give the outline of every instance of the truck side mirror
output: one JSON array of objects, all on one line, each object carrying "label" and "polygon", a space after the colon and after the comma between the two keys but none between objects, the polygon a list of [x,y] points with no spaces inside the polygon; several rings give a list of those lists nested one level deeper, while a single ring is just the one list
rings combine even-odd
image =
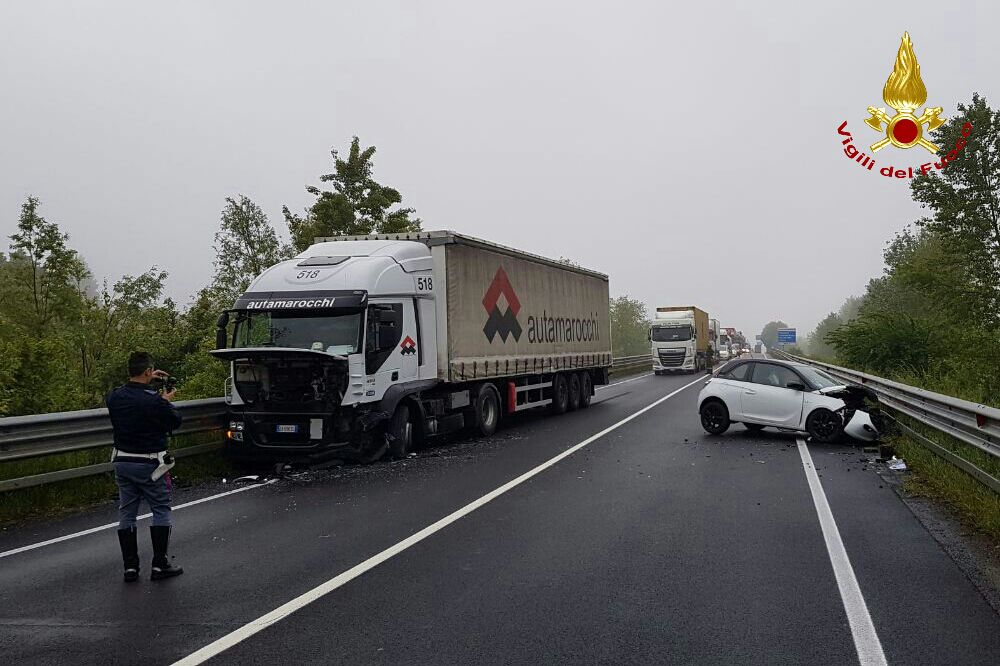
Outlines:
[{"label": "truck side mirror", "polygon": [[384,322],[380,322],[377,331],[377,348],[380,350],[387,350],[395,346],[398,335],[395,330],[395,326],[385,324]]},{"label": "truck side mirror", "polygon": [[229,312],[223,312],[217,320],[216,327],[216,349],[225,349],[227,346],[227,333],[226,329],[229,319]]}]

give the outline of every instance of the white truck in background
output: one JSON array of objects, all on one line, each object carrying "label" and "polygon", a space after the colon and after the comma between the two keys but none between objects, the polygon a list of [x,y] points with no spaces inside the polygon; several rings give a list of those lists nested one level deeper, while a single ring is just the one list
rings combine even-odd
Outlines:
[{"label": "white truck in background", "polygon": [[257,277],[232,308],[219,315],[215,355],[231,366],[226,392],[229,409],[225,451],[236,458],[274,462],[313,462],[330,457],[372,461],[386,454],[405,457],[422,439],[465,428],[492,435],[503,415],[541,406],[558,413],[588,406],[597,384],[607,384],[611,358],[608,276],[445,230],[428,232],[321,239],[293,259],[276,264]]},{"label": "white truck in background", "polygon": [[707,356],[710,340],[709,319],[707,313],[694,306],[668,306],[656,308],[655,317],[650,326],[649,337],[651,348],[653,370],[656,375],[677,371],[688,372],[701,372],[708,368]]}]

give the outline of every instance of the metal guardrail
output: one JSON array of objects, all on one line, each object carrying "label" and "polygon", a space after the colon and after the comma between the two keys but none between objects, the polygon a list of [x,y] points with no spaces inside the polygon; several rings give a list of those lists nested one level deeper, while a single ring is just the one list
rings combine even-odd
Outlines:
[{"label": "metal guardrail", "polygon": [[[110,448],[113,443],[113,433],[107,408],[0,418],[0,464],[48,456],[101,448]],[[222,447],[222,431],[226,409],[225,398],[220,398],[180,401],[174,403],[181,412],[183,419],[181,427],[173,433],[175,436],[217,431],[221,434],[216,442],[172,449],[176,458],[199,454]],[[0,492],[113,471],[113,464],[107,462],[0,481]],[[622,372],[651,362],[651,354],[612,359],[612,371]]]},{"label": "metal guardrail", "polygon": [[[874,391],[883,405],[933,429],[961,441],[995,457],[1000,458],[1000,409],[929,391],[858,371],[793,355],[777,350],[769,350],[774,355],[818,367],[839,379],[868,387]],[[966,471],[996,491],[1000,493],[1000,480],[965,459],[910,429],[915,435],[938,455]]]},{"label": "metal guardrail", "polygon": [[634,369],[638,367],[651,366],[652,362],[652,355],[650,354],[613,358],[612,361],[611,372],[621,372]]}]

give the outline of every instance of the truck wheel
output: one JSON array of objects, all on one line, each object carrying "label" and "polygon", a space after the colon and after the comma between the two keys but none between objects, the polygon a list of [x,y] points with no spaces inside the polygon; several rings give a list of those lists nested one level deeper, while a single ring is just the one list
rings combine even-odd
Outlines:
[{"label": "truck wheel", "polygon": [[413,425],[410,419],[410,408],[405,402],[398,405],[386,429],[386,441],[390,454],[395,458],[404,458],[413,450]]},{"label": "truck wheel", "polygon": [[593,392],[592,380],[589,372],[584,371],[579,373],[580,389],[580,407],[583,408],[589,407],[591,403]]},{"label": "truck wheel", "polygon": [[569,391],[565,376],[562,374],[556,374],[552,380],[551,397],[552,401],[549,406],[552,414],[562,414],[567,411],[569,398]]},{"label": "truck wheel", "polygon": [[475,405],[476,430],[483,436],[490,436],[495,433],[500,419],[501,409],[500,397],[494,385],[487,383],[481,386],[476,396]]},{"label": "truck wheel", "polygon": [[567,406],[569,411],[575,411],[580,407],[581,391],[581,387],[578,373],[569,373],[567,378],[568,388],[568,401]]}]

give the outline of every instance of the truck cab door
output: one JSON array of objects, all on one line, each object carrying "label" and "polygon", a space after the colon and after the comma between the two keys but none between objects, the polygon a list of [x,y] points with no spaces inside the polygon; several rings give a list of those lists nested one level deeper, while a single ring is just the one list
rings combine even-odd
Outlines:
[{"label": "truck cab door", "polygon": [[366,376],[365,401],[379,400],[392,384],[416,380],[418,371],[417,334],[412,301],[396,302],[374,302],[369,305],[366,328],[365,355],[365,372]]}]

